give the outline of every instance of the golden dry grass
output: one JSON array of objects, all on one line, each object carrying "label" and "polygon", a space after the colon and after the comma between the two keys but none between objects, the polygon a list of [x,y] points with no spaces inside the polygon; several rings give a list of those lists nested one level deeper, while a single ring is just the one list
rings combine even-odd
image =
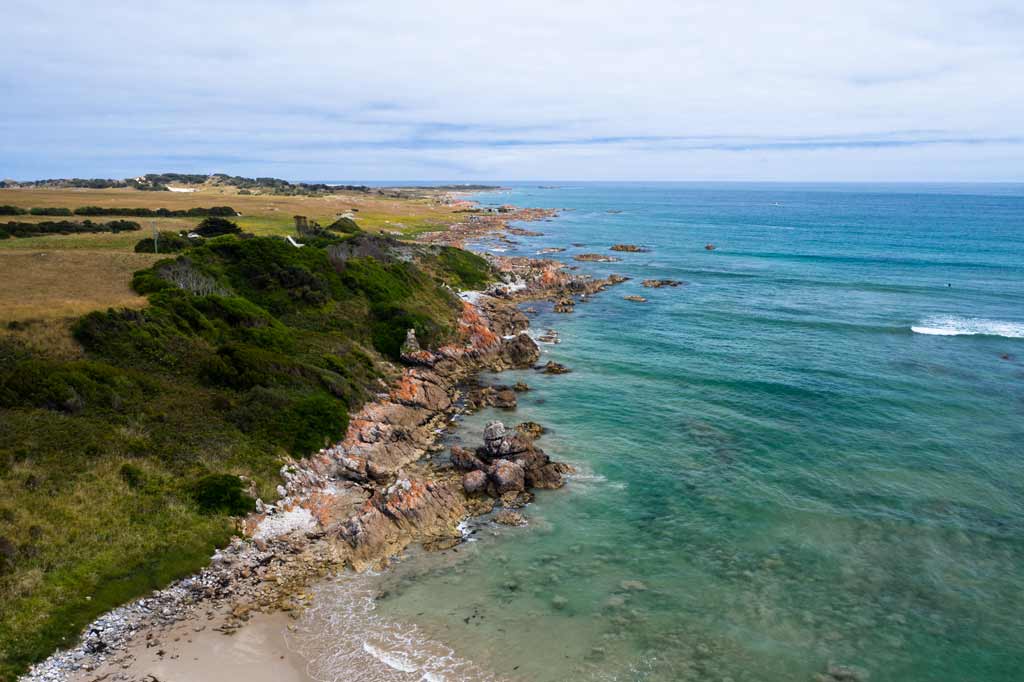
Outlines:
[{"label": "golden dry grass", "polygon": [[[417,232],[427,229],[440,229],[462,219],[453,206],[446,205],[433,196],[418,198],[395,198],[374,193],[344,192],[326,196],[241,195],[229,187],[204,186],[192,193],[158,192],[144,192],[132,189],[0,189],[0,205],[8,204],[23,208],[54,207],[74,208],[85,206],[182,209],[229,204],[243,215],[236,220],[242,228],[260,235],[293,234],[293,215],[303,215],[326,225],[345,212],[353,211],[356,220],[363,229]],[[198,223],[200,219],[136,219],[147,232],[154,221],[161,230],[185,229]],[[0,249],[24,248],[16,243],[24,240],[6,240],[0,243]],[[18,216],[8,220],[58,220],[62,218]],[[119,235],[135,244],[130,232]],[[112,244],[113,248],[123,248],[122,243]],[[95,221],[109,220],[105,218],[91,218]]]},{"label": "golden dry grass", "polygon": [[[141,223],[143,230],[134,232],[58,235],[0,240],[0,328],[12,321],[34,320],[33,324],[18,331],[29,342],[50,347],[58,354],[72,353],[73,343],[67,335],[64,320],[107,307],[141,307],[146,301],[132,292],[129,285],[132,273],[153,263],[158,256],[133,253],[136,242],[150,234],[153,227],[165,231],[189,230],[199,222],[199,218],[127,218]],[[23,208],[56,207],[73,209],[84,206],[182,209],[228,205],[243,214],[235,219],[244,230],[263,236],[295,234],[293,216],[302,215],[326,225],[350,210],[363,230],[414,233],[443,228],[466,218],[455,211],[465,206],[446,205],[438,195],[427,192],[419,198],[400,198],[373,193],[343,192],[327,196],[240,195],[233,187],[203,186],[193,193],[145,192],[132,189],[0,189],[0,205],[13,205]],[[80,217],[4,216],[0,221],[80,220]],[[115,218],[93,217],[98,223]]]},{"label": "golden dry grass", "polygon": [[139,254],[114,250],[80,250],[23,251],[19,250],[0,251],[0,322],[5,323],[15,320],[52,320],[77,316],[93,310],[109,307],[141,307],[147,300],[130,289],[132,273],[146,267],[160,257],[149,254]]}]

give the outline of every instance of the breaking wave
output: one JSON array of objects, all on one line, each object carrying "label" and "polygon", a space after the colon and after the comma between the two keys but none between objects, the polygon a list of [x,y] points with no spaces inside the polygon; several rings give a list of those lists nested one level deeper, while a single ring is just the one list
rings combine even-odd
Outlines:
[{"label": "breaking wave", "polygon": [[912,332],[920,334],[945,336],[976,335],[998,336],[1009,338],[1024,338],[1024,323],[951,316],[927,318],[921,325],[911,327]]}]

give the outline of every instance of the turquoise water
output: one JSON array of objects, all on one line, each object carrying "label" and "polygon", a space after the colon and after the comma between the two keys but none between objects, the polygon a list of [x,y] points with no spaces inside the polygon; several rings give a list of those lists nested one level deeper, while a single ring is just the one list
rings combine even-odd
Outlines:
[{"label": "turquoise water", "polygon": [[[482,522],[459,551],[413,557],[374,581],[373,617],[412,628],[393,642],[394,651],[428,641],[446,651],[389,667],[397,679],[482,679],[481,669],[508,680],[809,680],[832,663],[860,667],[875,682],[1024,680],[1024,186],[976,186],[584,185],[547,189],[528,186],[482,196],[482,202],[569,208],[553,221],[526,225],[545,236],[521,238],[507,253],[531,254],[544,247],[569,247],[558,259],[628,241],[652,248],[610,264],[580,263],[580,271],[634,277],[562,316],[539,304],[532,326],[559,330],[563,343],[544,347],[545,355],[574,369],[568,376],[541,376],[531,371],[504,373],[494,381],[526,380],[533,388],[514,412],[489,411],[467,417],[455,437],[474,446],[487,419],[536,420],[551,428],[539,445],[581,469],[564,490],[541,493],[525,511],[530,527],[510,530]],[[327,586],[306,626],[318,628],[340,613]],[[638,280],[669,277],[688,282],[680,288],[643,289]],[[622,300],[626,294],[645,295],[645,305]]]}]

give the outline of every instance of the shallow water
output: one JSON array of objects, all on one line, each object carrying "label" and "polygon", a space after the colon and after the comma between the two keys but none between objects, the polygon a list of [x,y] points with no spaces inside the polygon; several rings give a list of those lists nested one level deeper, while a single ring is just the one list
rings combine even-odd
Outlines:
[{"label": "shallow water", "polygon": [[[649,246],[651,253],[621,253],[622,263],[581,265],[581,271],[635,277],[561,316],[541,304],[531,326],[558,329],[563,343],[544,347],[545,355],[574,369],[564,377],[514,371],[492,379],[506,384],[522,378],[532,386],[515,412],[486,411],[467,418],[455,437],[476,446],[486,420],[538,421],[552,429],[538,444],[581,470],[563,491],[542,492],[525,511],[530,528],[499,528],[484,521],[458,552],[415,554],[385,575],[348,578],[323,586],[295,641],[311,650],[354,653],[319,659],[324,679],[733,680],[811,680],[831,662],[862,668],[875,681],[1024,680],[1024,201],[1022,186],[876,187],[585,184],[553,189],[523,188],[483,196],[484,202],[571,208],[551,222],[531,223],[544,237],[519,237],[508,253],[532,254],[545,247],[570,247],[558,259],[628,241]],[[638,280],[669,277],[688,282],[680,288],[643,289]],[[370,621],[395,635],[363,648]],[[646,296],[645,305],[622,300],[627,293]]]}]

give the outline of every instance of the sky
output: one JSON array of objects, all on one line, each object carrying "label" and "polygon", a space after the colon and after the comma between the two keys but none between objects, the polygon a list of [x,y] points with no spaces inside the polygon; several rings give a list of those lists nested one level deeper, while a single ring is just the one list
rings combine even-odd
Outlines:
[{"label": "sky", "polygon": [[518,180],[1024,181],[1024,2],[901,0],[739,2],[518,0],[498,3],[474,1],[210,1],[140,2],[3,0],[4,38],[0,45],[0,178],[127,177],[149,172],[214,172],[304,180]]}]

